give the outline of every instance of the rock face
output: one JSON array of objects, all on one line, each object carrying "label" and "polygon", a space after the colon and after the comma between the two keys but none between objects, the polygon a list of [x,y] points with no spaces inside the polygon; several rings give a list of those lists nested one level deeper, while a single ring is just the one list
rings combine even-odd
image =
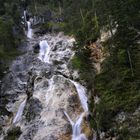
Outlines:
[{"label": "rock face", "polygon": [[[69,66],[70,60],[74,53],[72,50],[73,46],[73,39],[60,33],[56,35],[49,34],[41,37],[36,37],[29,41],[27,48],[28,48],[28,52],[22,56],[18,57],[12,64],[9,72],[3,80],[1,91],[1,95],[5,101],[3,105],[3,113],[0,114],[0,124],[4,128],[1,128],[0,139],[4,139],[4,137],[9,137],[7,132],[13,128],[18,127],[21,131],[17,138],[20,140],[70,140],[72,137],[72,129],[71,125],[64,112],[67,112],[70,118],[75,123],[79,117],[84,110],[77,92],[75,85],[71,82],[70,77],[73,77],[73,70]],[[46,40],[50,48],[47,53],[47,62],[44,61],[44,59],[39,60],[39,45],[38,45],[41,40]],[[92,134],[91,130],[85,116],[83,119],[81,126],[82,128],[82,136],[89,138]],[[14,122],[15,117],[19,111],[21,106],[22,106],[24,112],[19,112],[22,114],[17,121]],[[20,105],[24,102],[26,106]],[[44,55],[46,55],[46,49]],[[15,135],[16,133],[14,128]]]},{"label": "rock face", "polygon": [[102,45],[101,46],[101,42],[98,41],[100,40],[96,41],[95,43],[91,44],[88,46],[87,47],[90,51],[91,52],[90,57],[90,58],[92,62],[92,64],[95,69],[97,74],[99,74],[101,70],[101,65],[103,61],[105,58],[105,56]]}]

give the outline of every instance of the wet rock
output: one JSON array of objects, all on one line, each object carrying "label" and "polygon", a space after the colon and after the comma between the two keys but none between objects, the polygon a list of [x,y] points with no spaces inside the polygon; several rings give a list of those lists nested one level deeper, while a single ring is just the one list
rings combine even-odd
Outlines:
[{"label": "wet rock", "polygon": [[41,140],[57,140],[58,138],[53,135],[50,135],[45,137]]},{"label": "wet rock", "polygon": [[25,110],[25,117],[28,122],[33,121],[35,118],[40,116],[40,113],[42,109],[43,108],[41,103],[38,99],[32,98],[29,100],[28,100]]},{"label": "wet rock", "polygon": [[[5,79],[9,83],[6,88],[6,81],[3,85],[3,95],[8,95],[7,100],[8,98],[8,105],[6,105],[9,111],[16,115],[19,106],[23,99],[27,98],[26,93],[28,86],[31,87],[32,96],[28,98],[23,114],[22,119],[17,125],[21,127],[22,134],[20,135],[19,140],[70,140],[72,133],[72,128],[69,122],[64,114],[64,110],[68,113],[73,122],[76,122],[77,119],[84,110],[83,109],[80,102],[77,91],[74,85],[70,80],[69,77],[72,77],[73,73],[72,67],[68,67],[69,62],[74,53],[72,50],[73,42],[71,38],[64,36],[62,33],[57,35],[53,34],[48,34],[31,40],[29,46],[29,51],[22,56],[17,58],[13,63],[10,69],[10,72]],[[41,40],[47,40],[50,47],[50,51],[48,54],[49,59],[49,63],[42,62],[35,53],[39,53],[39,49],[38,42]],[[89,131],[90,127],[88,125],[87,121],[84,121],[82,132],[86,133],[87,137],[89,137]],[[29,79],[28,72],[32,71],[32,75],[36,77],[32,80],[28,82],[28,77]],[[76,73],[75,76],[79,77]]]},{"label": "wet rock", "polygon": [[59,65],[64,63],[62,61],[54,60],[53,63],[53,65]]},{"label": "wet rock", "polygon": [[85,123],[82,123],[82,131],[89,140],[93,138],[93,133],[89,125],[89,121],[88,123],[86,120],[85,118],[83,122]]},{"label": "wet rock", "polygon": [[34,53],[39,53],[39,51],[40,47],[38,43],[34,45],[33,48]]},{"label": "wet rock", "polygon": [[37,132],[39,128],[39,126],[43,126],[43,123],[41,122],[33,122],[32,124],[25,126],[27,127],[22,128],[22,134],[19,138],[19,140],[33,140],[35,135]]},{"label": "wet rock", "polygon": [[45,29],[39,28],[39,29],[34,31],[34,34],[39,35],[37,36],[42,35],[43,35],[47,33],[47,32],[51,32],[50,31],[49,29]]}]

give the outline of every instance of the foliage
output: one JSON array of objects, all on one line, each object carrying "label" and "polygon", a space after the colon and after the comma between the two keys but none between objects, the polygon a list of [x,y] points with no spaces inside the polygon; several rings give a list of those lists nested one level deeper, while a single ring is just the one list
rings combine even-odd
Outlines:
[{"label": "foliage", "polygon": [[86,81],[88,88],[92,88],[94,82],[94,78],[93,69],[90,65],[90,61],[89,56],[90,54],[88,50],[84,49],[82,50],[77,52],[74,57],[73,57],[71,61],[72,63],[72,65],[74,69],[78,69],[80,73],[80,78],[85,81]]},{"label": "foliage", "polygon": [[5,63],[7,63],[7,60],[11,60],[11,58],[13,58],[18,55],[19,55],[19,53],[17,49],[20,42],[22,33],[20,25],[20,20],[21,22],[20,15],[19,4],[19,0],[10,0],[12,1],[5,0],[1,0],[0,3],[0,79],[3,74],[2,72],[6,70],[7,68],[7,64],[5,68]]},{"label": "foliage", "polygon": [[17,55],[17,46],[20,38],[14,33],[15,28],[19,28],[20,18],[20,13],[18,7],[18,1],[16,0],[8,1],[4,1],[2,0],[1,2],[0,9],[1,13],[0,11],[0,58],[7,58],[14,55],[14,56]]},{"label": "foliage", "polygon": [[[106,131],[113,127],[114,123],[113,124],[115,115],[121,112],[121,111],[132,112],[139,106],[140,94],[139,83],[140,69],[139,60],[140,62],[139,46],[138,42],[139,38],[139,32],[138,34],[139,29],[138,22],[139,17],[138,14],[138,5],[140,4],[138,0],[130,1],[132,0],[124,1],[126,0],[120,1],[102,0],[104,3],[104,5],[101,4],[101,1],[97,1],[98,7],[102,9],[102,11],[98,11],[100,27],[107,27],[110,32],[114,29],[116,30],[112,35],[110,39],[104,47],[107,49],[110,55],[103,63],[102,70],[100,74],[96,76],[95,81],[95,86],[97,90],[101,97],[101,101],[99,105],[96,109],[100,115],[100,119],[98,116],[97,118],[99,122],[99,129]],[[116,132],[122,136],[118,139],[124,139],[125,137],[129,139],[128,136],[131,136],[131,138],[135,138],[129,130],[128,132],[128,125],[123,132]],[[105,20],[100,23],[103,19]],[[106,6],[111,5],[108,7]]]},{"label": "foliage", "polygon": [[80,0],[74,1],[65,1],[65,0],[63,1],[64,5],[63,10],[64,21],[66,24],[64,31],[70,34],[74,35],[77,41],[77,45],[78,43],[79,47],[82,47],[92,42],[96,41],[99,36],[99,30],[98,19],[96,15],[92,5],[92,1],[91,0],[89,1]]}]

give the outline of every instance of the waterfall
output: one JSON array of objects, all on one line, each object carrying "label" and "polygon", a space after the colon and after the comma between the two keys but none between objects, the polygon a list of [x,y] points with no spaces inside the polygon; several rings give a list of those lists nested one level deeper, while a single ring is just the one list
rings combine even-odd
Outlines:
[{"label": "waterfall", "polygon": [[[26,136],[28,139],[50,139],[54,137],[59,140],[61,139],[61,131],[63,136],[67,139],[78,140],[87,140],[88,133],[85,134],[82,126],[87,127],[88,131],[89,127],[84,119],[85,116],[88,111],[87,99],[86,94],[86,90],[83,86],[76,82],[67,78],[72,74],[73,70],[71,68],[69,69],[68,65],[73,54],[74,54],[72,40],[71,38],[62,34],[55,35],[49,34],[39,37],[35,35],[32,37],[32,31],[31,24],[33,23],[30,17],[29,21],[25,10],[24,12],[24,19],[27,23],[28,29],[26,34],[28,38],[33,38],[28,40],[27,43],[29,43],[29,47],[31,46],[32,53],[30,52],[22,56],[18,61],[16,59],[15,64],[19,61],[20,63],[12,68],[12,72],[14,72],[17,76],[13,85],[12,84],[12,89],[16,88],[18,82],[19,86],[17,88],[17,96],[13,96],[15,102],[7,104],[14,114],[15,112],[12,123],[15,125],[18,124],[23,130],[27,130],[22,132],[20,139]],[[28,76],[26,72],[32,70],[33,70],[31,82],[34,84],[28,86],[34,86],[34,90],[33,94],[33,102],[28,102],[29,106],[33,104],[32,110],[27,107],[28,113],[35,116],[33,121],[29,122],[28,118],[22,119],[23,113],[27,102],[27,99],[22,100],[18,106],[15,113],[16,104],[19,100],[23,99],[22,94],[18,94],[18,92],[25,94],[26,90],[26,86],[24,86],[28,80]],[[37,44],[39,43],[40,48],[38,56],[34,55],[34,51],[32,46]],[[72,131],[70,135],[64,132],[68,132],[67,125],[69,122],[72,128]],[[68,120],[68,122],[64,121],[62,109],[66,111],[64,113]],[[74,102],[73,97],[79,98],[79,102],[77,103]],[[33,133],[34,129],[38,129],[37,133]],[[16,72],[14,69],[19,69],[17,73]],[[38,124],[36,126],[36,122],[42,122]],[[54,62],[54,65],[51,65],[51,62]],[[31,131],[31,138],[30,138],[29,134]],[[23,67],[22,70],[21,72],[20,67]],[[72,116],[68,114],[74,113]],[[39,77],[36,81],[36,76]],[[55,65],[55,59],[57,63]],[[35,69],[30,69],[33,67]],[[37,60],[40,59],[41,61]],[[77,94],[74,93],[77,92]]]},{"label": "waterfall", "polygon": [[73,129],[74,123],[66,112],[64,110],[64,113],[68,119]]},{"label": "waterfall", "polygon": [[72,127],[73,134],[72,135],[72,140],[87,140],[86,136],[83,134],[81,134],[81,124],[83,120],[83,118],[86,112],[88,112],[88,107],[86,94],[86,90],[83,86],[78,83],[74,81],[70,80],[75,86],[79,97],[80,99],[81,104],[84,110],[83,114],[82,112],[80,116],[75,123],[71,120],[70,116],[64,111],[64,113],[68,119]]},{"label": "waterfall", "polygon": [[86,136],[83,134],[81,134],[81,125],[84,115],[84,113],[82,113],[75,123],[72,121],[68,114],[64,111],[64,113],[68,119],[72,127],[72,132],[73,132],[72,136],[72,140],[87,140]]},{"label": "waterfall", "polygon": [[40,48],[39,57],[38,58],[42,61],[48,63],[49,63],[49,57],[50,47],[47,42],[46,40],[42,40],[42,42],[41,40],[39,44]]},{"label": "waterfall", "polygon": [[32,33],[31,22],[29,21],[27,21],[27,37],[31,39],[32,37]]},{"label": "waterfall", "polygon": [[32,37],[32,31],[31,24],[33,23],[33,19],[31,17],[28,22],[27,20],[27,11],[25,9],[23,13],[24,17],[24,21],[26,25],[27,22],[27,37],[31,39]]},{"label": "waterfall", "polygon": [[84,113],[82,113],[76,122],[73,127],[73,139],[74,139],[80,136],[81,132],[81,124],[83,119]]},{"label": "waterfall", "polygon": [[22,116],[26,103],[26,98],[20,105],[16,115],[13,121],[13,125],[14,124],[21,120]]},{"label": "waterfall", "polygon": [[78,83],[74,81],[70,80],[75,86],[80,100],[82,106],[84,110],[84,111],[80,116],[76,122],[73,127],[73,133],[72,140],[87,140],[86,136],[83,134],[81,134],[81,124],[85,113],[88,112],[88,107],[86,94],[86,90],[83,86]]},{"label": "waterfall", "polygon": [[97,140],[96,136],[97,135],[93,136],[93,139],[91,140]]},{"label": "waterfall", "polygon": [[78,83],[74,81],[70,80],[75,86],[81,102],[81,104],[85,112],[88,112],[88,107],[86,94],[86,90],[83,86]]}]

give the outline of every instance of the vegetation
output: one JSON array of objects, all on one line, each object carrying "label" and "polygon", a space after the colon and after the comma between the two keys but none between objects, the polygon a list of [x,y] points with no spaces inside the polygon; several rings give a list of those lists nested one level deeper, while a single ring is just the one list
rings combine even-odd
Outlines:
[{"label": "vegetation", "polygon": [[17,54],[16,49],[17,51],[17,46],[20,38],[18,37],[17,32],[17,28],[19,28],[20,18],[20,13],[18,7],[18,2],[17,0],[9,1],[11,2],[2,0],[0,6],[0,58],[6,58]]},{"label": "vegetation", "polygon": [[93,67],[91,67],[91,60],[89,58],[90,54],[89,50],[84,49],[80,51],[77,51],[75,55],[72,59],[72,61],[71,59],[72,65],[74,69],[78,69],[80,73],[80,79],[85,81],[86,82],[89,89],[92,89],[94,83],[94,79],[95,75],[93,71]]},{"label": "vegetation", "polygon": [[5,0],[1,0],[0,3],[0,78],[3,74],[2,72],[6,70],[7,68],[7,60],[9,60],[14,57],[18,55],[20,53],[17,50],[19,44],[21,39],[22,33],[22,31],[20,27],[20,20],[21,22],[20,16],[19,5],[19,1],[17,0],[10,0],[12,1]]}]

